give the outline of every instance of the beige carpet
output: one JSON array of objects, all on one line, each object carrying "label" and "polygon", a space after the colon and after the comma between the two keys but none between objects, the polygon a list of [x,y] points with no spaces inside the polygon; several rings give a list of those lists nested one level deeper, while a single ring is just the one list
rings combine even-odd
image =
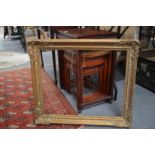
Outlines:
[{"label": "beige carpet", "polygon": [[11,68],[21,66],[25,64],[25,63],[29,63],[29,58],[28,54],[23,53],[19,53],[8,51],[0,51],[0,70],[8,69]]}]

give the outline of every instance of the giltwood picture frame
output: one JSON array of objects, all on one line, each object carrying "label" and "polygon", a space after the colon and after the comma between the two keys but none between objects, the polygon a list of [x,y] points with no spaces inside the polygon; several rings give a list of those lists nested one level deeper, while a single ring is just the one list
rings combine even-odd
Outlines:
[{"label": "giltwood picture frame", "polygon": [[[137,41],[129,40],[104,39],[57,39],[41,40],[35,39],[37,40],[32,40],[28,41],[28,48],[31,62],[32,78],[33,92],[35,100],[35,112],[36,116],[35,123],[38,124],[71,124],[94,125],[120,127],[124,127],[128,128],[131,126],[132,118],[132,112],[133,98],[135,82],[137,64],[137,60],[139,51],[139,44]],[[123,107],[121,116],[88,116],[70,115],[48,114],[44,114],[42,109],[43,105],[43,92],[42,88],[41,69],[41,64],[40,51],[49,50],[56,50],[54,49],[61,50],[99,50],[120,51],[127,52],[126,68],[125,77],[125,83],[123,99]]]}]

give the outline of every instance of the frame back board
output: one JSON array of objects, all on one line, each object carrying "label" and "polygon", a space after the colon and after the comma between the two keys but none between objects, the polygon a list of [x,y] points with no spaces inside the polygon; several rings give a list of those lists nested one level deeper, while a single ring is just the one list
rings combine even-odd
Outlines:
[{"label": "frame back board", "polygon": [[[130,127],[132,120],[132,109],[134,89],[136,72],[137,65],[137,61],[139,50],[139,44],[137,41],[129,40],[104,39],[103,39],[52,39],[48,40],[30,40],[28,43],[28,47],[31,63],[32,76],[33,92],[35,100],[35,112],[36,116],[35,123],[38,124],[70,124],[91,125],[113,126],[115,127]],[[43,114],[43,94],[41,78],[41,62],[40,53],[42,49],[42,51],[51,50],[56,50],[54,49],[61,50],[99,50],[120,51],[127,52],[126,68],[125,81],[125,85],[123,99],[123,107],[121,116],[86,116],[70,115],[48,114]]]}]

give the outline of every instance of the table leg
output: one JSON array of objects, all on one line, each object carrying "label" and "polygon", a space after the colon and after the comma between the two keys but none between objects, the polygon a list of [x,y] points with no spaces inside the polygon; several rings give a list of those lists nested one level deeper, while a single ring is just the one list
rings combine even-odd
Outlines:
[{"label": "table leg", "polygon": [[52,51],[52,55],[53,63],[53,67],[54,73],[55,83],[57,86],[57,75],[56,62],[56,55],[55,51]]},{"label": "table leg", "polygon": [[[116,68],[117,62],[116,64],[117,60],[117,53],[116,52],[112,52],[112,67],[111,76],[111,80],[113,83],[113,85],[111,85],[111,93],[115,102],[117,99],[117,95],[118,89],[117,88],[117,84],[115,80],[115,74]],[[116,91],[113,91],[114,90]]]},{"label": "table leg", "polygon": [[41,55],[42,68],[44,68],[44,64],[42,50],[40,55]]},{"label": "table leg", "polygon": [[65,83],[64,78],[64,61],[63,54],[64,56],[64,51],[58,51],[58,55],[59,67],[59,74],[60,88],[63,89],[64,89],[64,81]]},{"label": "table leg", "polygon": [[[109,78],[108,79],[109,86],[106,88],[108,88],[108,92],[107,92],[111,97],[112,95],[111,101],[110,101],[111,103],[114,98],[116,101],[117,95],[117,91],[115,85],[114,87],[115,77],[116,63],[116,52],[111,52],[109,60],[109,64],[108,75]],[[114,92],[114,88],[115,90],[115,95]]]}]

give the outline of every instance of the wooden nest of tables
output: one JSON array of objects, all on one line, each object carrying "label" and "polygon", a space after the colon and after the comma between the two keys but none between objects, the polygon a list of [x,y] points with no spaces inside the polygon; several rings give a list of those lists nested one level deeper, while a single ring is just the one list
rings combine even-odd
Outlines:
[{"label": "wooden nest of tables", "polygon": [[[61,88],[66,90],[70,93],[73,93],[76,97],[77,101],[77,105],[79,112],[85,107],[87,107],[100,101],[105,101],[111,103],[116,95],[114,95],[114,75],[116,63],[116,52],[103,51],[92,50],[94,51],[83,51],[79,50],[75,52],[73,51],[69,51],[65,50],[67,51],[59,51],[58,53],[59,65],[59,70],[60,84]],[[102,30],[88,29],[63,29],[57,31],[56,36],[59,39],[82,39],[93,38],[97,39],[106,38],[116,38],[117,34],[115,33]],[[86,95],[84,95],[84,88],[83,86],[87,87],[85,88],[90,88],[96,90]],[[98,81],[95,83],[90,77],[96,74],[97,74],[98,76]],[[71,80],[70,77],[71,72],[74,72],[75,76],[75,80]],[[77,88],[75,89],[70,89],[72,88]]]}]

